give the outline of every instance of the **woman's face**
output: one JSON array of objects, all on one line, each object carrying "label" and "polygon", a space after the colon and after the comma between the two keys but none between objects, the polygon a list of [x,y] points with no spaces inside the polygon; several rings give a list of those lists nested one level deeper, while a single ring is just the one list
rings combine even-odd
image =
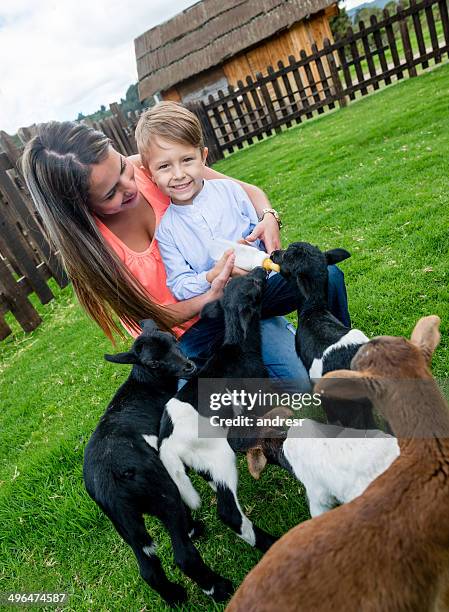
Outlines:
[{"label": "woman's face", "polygon": [[91,171],[89,183],[89,208],[95,213],[100,216],[112,215],[137,206],[139,193],[134,177],[134,169],[133,164],[111,147],[109,147],[108,155],[104,160],[91,166]]}]

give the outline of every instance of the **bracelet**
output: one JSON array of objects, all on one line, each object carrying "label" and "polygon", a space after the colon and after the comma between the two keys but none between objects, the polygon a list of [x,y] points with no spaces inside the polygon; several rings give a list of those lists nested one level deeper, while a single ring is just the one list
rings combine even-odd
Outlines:
[{"label": "bracelet", "polygon": [[279,214],[275,209],[271,208],[265,208],[262,210],[262,214],[258,221],[262,221],[267,213],[273,215],[276,220],[278,224],[279,229],[283,228],[282,227],[282,222],[280,218]]}]

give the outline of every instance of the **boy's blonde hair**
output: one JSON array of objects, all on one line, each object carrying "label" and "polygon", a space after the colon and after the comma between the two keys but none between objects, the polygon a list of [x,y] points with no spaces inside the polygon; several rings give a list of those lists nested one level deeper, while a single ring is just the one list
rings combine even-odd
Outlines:
[{"label": "boy's blonde hair", "polygon": [[159,137],[172,142],[187,144],[200,149],[202,153],[204,149],[204,140],[200,122],[194,113],[193,113],[180,103],[171,101],[162,101],[146,111],[140,117],[136,127],[135,136],[139,153],[143,164],[148,167],[148,158],[147,154],[152,138]]}]

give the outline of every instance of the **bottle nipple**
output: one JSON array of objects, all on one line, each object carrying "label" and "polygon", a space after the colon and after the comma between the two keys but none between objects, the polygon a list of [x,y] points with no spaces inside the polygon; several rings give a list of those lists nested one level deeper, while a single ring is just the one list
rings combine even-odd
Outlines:
[{"label": "bottle nipple", "polygon": [[277,272],[280,272],[280,267],[279,265],[274,263],[270,258],[265,258],[262,264],[262,266],[265,270],[269,270]]}]

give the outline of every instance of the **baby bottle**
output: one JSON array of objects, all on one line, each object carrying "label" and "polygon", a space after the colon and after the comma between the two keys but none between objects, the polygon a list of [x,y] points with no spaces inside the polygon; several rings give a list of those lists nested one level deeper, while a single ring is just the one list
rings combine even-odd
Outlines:
[{"label": "baby bottle", "polygon": [[257,248],[220,238],[216,238],[209,243],[209,253],[212,259],[218,261],[222,256],[226,250],[232,249],[235,254],[235,266],[247,271],[249,271],[258,266],[262,267],[266,270],[270,270],[278,272],[280,271],[279,265],[273,263],[266,252],[258,250]]}]

